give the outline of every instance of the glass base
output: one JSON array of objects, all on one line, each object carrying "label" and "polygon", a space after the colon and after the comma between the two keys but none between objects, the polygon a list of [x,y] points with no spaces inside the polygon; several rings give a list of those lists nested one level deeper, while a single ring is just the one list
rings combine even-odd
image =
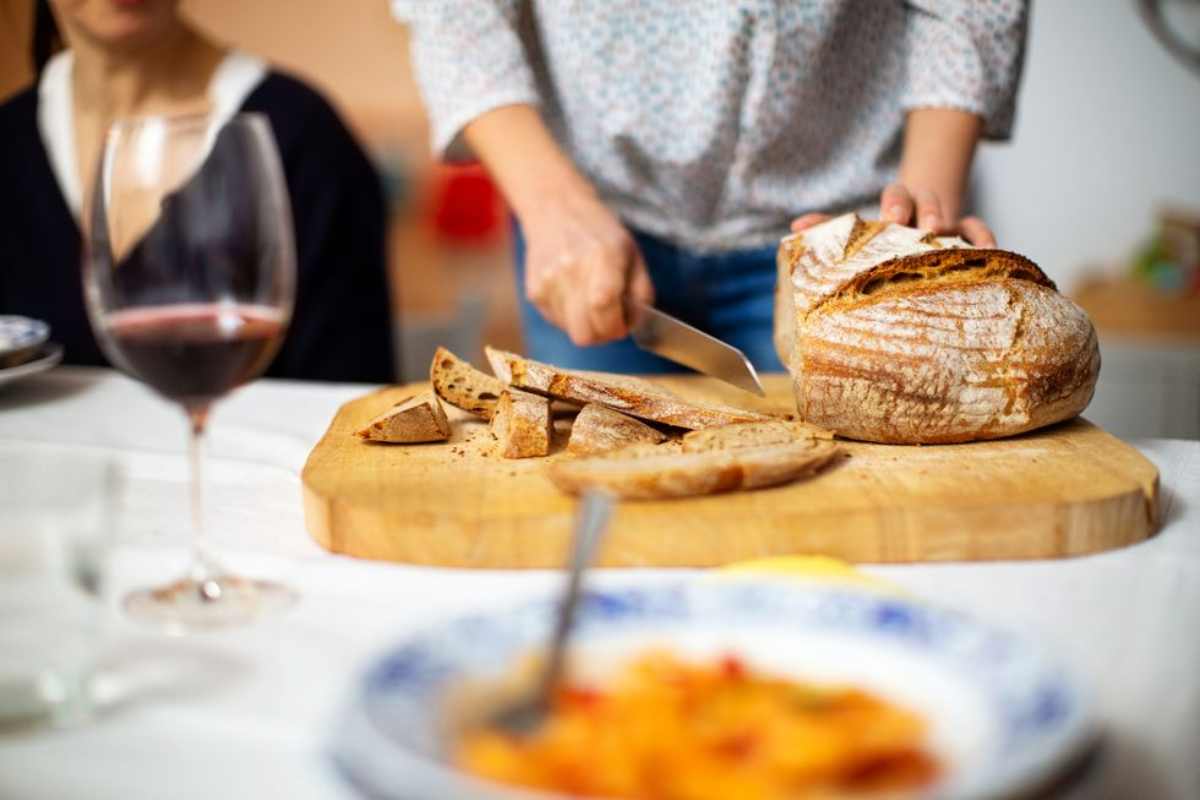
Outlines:
[{"label": "glass base", "polygon": [[216,630],[248,624],[264,616],[281,612],[292,606],[297,600],[297,594],[282,584],[267,580],[246,578],[225,574],[216,574],[202,578],[186,577],[163,587],[135,591],[126,596],[123,603],[126,613],[136,621],[159,628],[168,633],[179,634]]},{"label": "glass base", "polygon": [[23,733],[44,727],[61,728],[72,728],[88,722],[92,715],[92,705],[86,679],[81,675],[72,675],[48,670],[42,673],[21,678],[8,677],[0,680],[0,735],[11,733]]}]

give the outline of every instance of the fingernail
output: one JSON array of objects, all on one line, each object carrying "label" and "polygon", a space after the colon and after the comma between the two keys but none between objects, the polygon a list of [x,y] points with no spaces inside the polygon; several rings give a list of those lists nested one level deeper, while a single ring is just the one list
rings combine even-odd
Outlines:
[{"label": "fingernail", "polygon": [[923,217],[921,223],[921,228],[926,230],[933,231],[939,227],[940,221],[937,215],[930,214]]},{"label": "fingernail", "polygon": [[894,205],[887,210],[886,215],[890,221],[897,223],[903,223],[905,220],[905,210],[903,206],[899,205]]}]

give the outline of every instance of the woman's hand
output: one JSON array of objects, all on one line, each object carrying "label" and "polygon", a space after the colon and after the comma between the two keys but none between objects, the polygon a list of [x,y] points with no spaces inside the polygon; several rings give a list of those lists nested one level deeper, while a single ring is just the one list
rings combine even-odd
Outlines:
[{"label": "woman's hand", "polygon": [[642,257],[631,235],[611,211],[589,190],[575,190],[549,200],[534,211],[528,211],[519,218],[526,241],[525,294],[546,319],[566,332],[574,344],[582,346],[602,343],[624,337],[628,332],[625,315],[625,299],[629,297],[651,304],[654,299],[654,289]]},{"label": "woman's hand", "polygon": [[[961,204],[975,148],[983,127],[983,119],[971,113],[953,109],[917,108],[907,115],[898,181],[883,189],[880,200],[881,218],[885,221],[914,226],[941,235],[960,235],[977,247],[996,247],[995,237],[986,224],[976,217],[961,217]],[[792,231],[801,231],[829,218],[828,214],[806,214],[792,222]]]},{"label": "woman's hand", "polygon": [[[980,247],[996,247],[996,242],[993,232],[980,218],[972,216],[958,218],[957,212],[957,201],[950,202],[931,190],[911,189],[900,183],[893,183],[884,189],[880,199],[881,220],[903,225],[909,225],[941,235],[960,235],[969,242]],[[832,218],[829,214],[819,213],[808,213],[791,222],[791,231],[799,232]]]},{"label": "woman's hand", "polygon": [[463,130],[467,142],[488,167],[516,214],[526,241],[525,294],[548,321],[565,331],[575,345],[594,345],[624,337],[628,332],[625,316],[626,297],[652,304],[655,292],[643,260],[629,232],[597,196],[591,184],[577,171],[551,136],[534,107],[521,104],[496,108],[471,121]]}]

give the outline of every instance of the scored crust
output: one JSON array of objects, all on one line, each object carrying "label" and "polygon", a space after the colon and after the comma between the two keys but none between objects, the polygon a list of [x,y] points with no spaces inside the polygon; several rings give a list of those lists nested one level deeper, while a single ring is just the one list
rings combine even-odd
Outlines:
[{"label": "scored crust", "polygon": [[484,350],[496,376],[506,383],[523,390],[578,403],[596,403],[631,416],[691,430],[741,422],[764,421],[774,418],[764,414],[720,404],[689,401],[677,397],[665,389],[642,379],[613,374],[564,370],[507,352],[488,347]]},{"label": "scored crust", "polygon": [[374,418],[354,434],[365,441],[395,443],[418,443],[448,440],[450,433],[450,425],[441,404],[432,392],[425,392],[401,401],[385,412]]},{"label": "scored crust", "polygon": [[499,442],[501,456],[513,459],[548,455],[553,433],[552,418],[549,399],[509,388],[501,391],[491,423],[491,431]]},{"label": "scored crust", "polygon": [[755,489],[778,485],[815,473],[831,461],[839,450],[833,442],[804,439],[787,443],[697,452],[683,452],[675,447],[636,445],[603,455],[551,464],[547,470],[548,477],[562,491],[577,495],[588,489],[605,490],[624,500],[667,499],[710,494],[741,489]]},{"label": "scored crust", "polygon": [[642,422],[601,405],[589,403],[579,412],[573,423],[567,448],[568,452],[578,455],[592,455],[611,451],[630,444],[639,443],[657,444],[666,440],[666,434]]},{"label": "scored crust", "polygon": [[958,238],[933,236],[911,228],[862,220],[850,213],[782,241],[777,262],[781,284],[776,293],[776,349],[792,374],[799,418],[851,438],[888,443],[948,443],[1009,436],[1073,417],[1089,403],[1099,370],[1099,349],[1091,321],[1033,262],[1017,254],[993,248],[973,248]]},{"label": "scored crust", "polygon": [[501,392],[505,389],[505,384],[496,378],[480,371],[445,348],[439,346],[431,363],[430,378],[434,391],[445,401],[463,410],[487,420],[492,418]]}]

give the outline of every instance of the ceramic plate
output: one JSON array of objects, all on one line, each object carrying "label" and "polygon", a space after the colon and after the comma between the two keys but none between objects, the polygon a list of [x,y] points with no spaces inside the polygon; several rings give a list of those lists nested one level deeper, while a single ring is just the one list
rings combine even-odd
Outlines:
[{"label": "ceramic plate", "polygon": [[20,316],[8,315],[0,315],[0,364],[4,362],[11,357],[40,346],[48,340],[50,330],[48,325],[42,321]]},{"label": "ceramic plate", "polygon": [[[824,585],[760,581],[705,581],[614,589],[589,594],[583,606],[572,662],[589,670],[611,669],[649,647],[665,647],[685,656],[704,658],[734,652],[758,670],[808,680],[861,686],[922,713],[930,725],[929,745],[947,767],[942,781],[925,796],[960,799],[1007,796],[1032,790],[1054,777],[1091,742],[1093,727],[1081,692],[1054,660],[1033,643],[951,612],[868,590]],[[410,637],[376,663],[362,679],[330,747],[339,770],[367,796],[379,798],[544,798],[550,795],[504,789],[463,776],[446,763],[439,731],[443,691],[465,679],[501,677],[517,658],[546,642],[556,602],[554,598],[510,609],[455,620]]]},{"label": "ceramic plate", "polygon": [[0,386],[36,374],[49,370],[61,362],[63,354],[62,345],[50,343],[40,347],[32,359],[14,367],[0,369]]}]

